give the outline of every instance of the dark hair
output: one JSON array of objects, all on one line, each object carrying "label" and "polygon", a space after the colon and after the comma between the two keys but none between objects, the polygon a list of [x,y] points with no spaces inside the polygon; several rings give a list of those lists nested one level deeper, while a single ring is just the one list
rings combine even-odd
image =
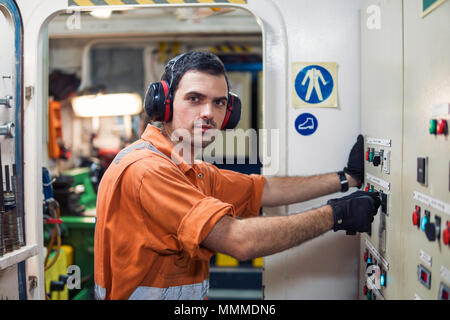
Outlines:
[{"label": "dark hair", "polygon": [[165,67],[165,71],[161,79],[167,82],[171,87],[172,95],[174,96],[180,82],[185,73],[192,70],[204,72],[213,75],[224,75],[227,85],[228,90],[230,90],[229,84],[224,65],[220,59],[215,55],[209,52],[192,51],[180,55],[174,58],[167,63]]}]

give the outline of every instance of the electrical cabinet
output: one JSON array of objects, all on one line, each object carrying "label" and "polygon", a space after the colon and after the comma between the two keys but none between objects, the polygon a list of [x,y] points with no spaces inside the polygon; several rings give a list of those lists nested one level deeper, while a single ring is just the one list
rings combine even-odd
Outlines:
[{"label": "electrical cabinet", "polygon": [[360,251],[360,299],[448,299],[450,280],[450,249],[449,242],[450,220],[450,143],[448,133],[448,122],[450,118],[450,57],[448,53],[450,49],[450,3],[446,2],[427,15],[421,15],[422,1],[365,1],[361,9],[361,33],[362,129],[365,139],[365,191],[380,192],[382,204],[369,233],[361,236]]}]

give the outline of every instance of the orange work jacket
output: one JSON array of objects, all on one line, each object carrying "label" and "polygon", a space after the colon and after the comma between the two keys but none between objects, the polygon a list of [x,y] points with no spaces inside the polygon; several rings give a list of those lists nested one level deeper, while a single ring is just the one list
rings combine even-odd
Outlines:
[{"label": "orange work jacket", "polygon": [[160,132],[159,128],[149,125],[141,138],[118,154],[103,176],[99,186],[98,193],[94,251],[96,296],[100,299],[206,299],[209,286],[209,260],[214,253],[201,244],[217,222],[225,215],[236,217],[258,216],[265,179],[262,175],[247,175],[228,170],[224,170],[202,161],[191,165],[179,157],[173,161],[173,146]]}]

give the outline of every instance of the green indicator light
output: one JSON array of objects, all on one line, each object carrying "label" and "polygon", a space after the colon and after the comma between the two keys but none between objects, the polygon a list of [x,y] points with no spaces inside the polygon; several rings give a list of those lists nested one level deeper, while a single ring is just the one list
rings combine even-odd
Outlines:
[{"label": "green indicator light", "polygon": [[431,121],[430,119],[429,129],[429,133],[432,134],[436,134],[437,128],[437,120],[433,119]]}]

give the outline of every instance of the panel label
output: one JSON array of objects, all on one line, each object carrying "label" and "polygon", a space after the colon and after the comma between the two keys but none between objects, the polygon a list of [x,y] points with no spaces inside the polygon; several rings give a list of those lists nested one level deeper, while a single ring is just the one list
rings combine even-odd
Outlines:
[{"label": "panel label", "polygon": [[443,201],[439,200],[417,191],[413,191],[413,199],[424,204],[433,208],[449,215],[450,215],[450,204]]},{"label": "panel label", "polygon": [[367,137],[367,143],[370,144],[383,146],[387,147],[391,147],[391,139],[381,139],[377,138]]},{"label": "panel label", "polygon": [[432,105],[431,110],[431,117],[442,117],[449,116],[450,114],[450,103],[446,103],[444,104],[436,104]]},{"label": "panel label", "polygon": [[420,248],[419,256],[422,261],[427,265],[430,267],[432,266],[432,257],[427,253],[421,249]]},{"label": "panel label", "polygon": [[442,278],[446,280],[448,284],[449,283],[450,285],[450,270],[443,266],[441,266],[440,270],[440,274]]},{"label": "panel label", "polygon": [[382,187],[388,190],[390,190],[390,183],[372,175],[368,173],[366,173],[366,179],[371,182],[377,184]]}]

